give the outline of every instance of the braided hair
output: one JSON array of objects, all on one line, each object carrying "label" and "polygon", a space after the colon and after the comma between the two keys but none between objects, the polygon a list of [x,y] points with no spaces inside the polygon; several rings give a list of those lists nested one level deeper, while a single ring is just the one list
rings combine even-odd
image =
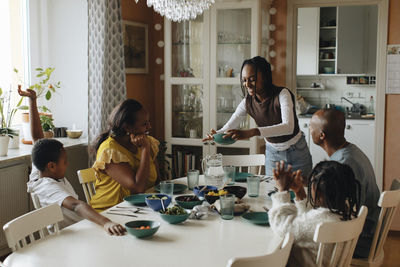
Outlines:
[{"label": "braided hair", "polygon": [[[355,178],[353,171],[350,166],[334,161],[322,161],[315,166],[310,175],[308,181],[308,202],[311,204],[313,208],[317,208],[319,203],[317,205],[316,201],[321,196],[323,196],[324,203],[321,204],[328,208],[333,213],[341,215],[343,220],[350,220],[355,217],[356,217],[360,208],[360,203],[361,185]],[[314,187],[315,193],[313,198],[311,192]]]}]

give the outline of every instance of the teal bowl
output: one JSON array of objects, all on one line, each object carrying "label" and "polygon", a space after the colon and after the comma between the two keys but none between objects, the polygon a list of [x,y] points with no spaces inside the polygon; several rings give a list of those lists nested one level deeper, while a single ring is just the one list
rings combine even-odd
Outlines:
[{"label": "teal bowl", "polygon": [[[125,223],[125,227],[128,233],[138,238],[142,238],[151,236],[155,234],[158,230],[160,226],[160,223],[155,221],[147,220],[135,220],[137,221],[132,221]],[[150,226],[150,229],[137,229],[135,228],[140,227],[142,226]]]},{"label": "teal bowl", "polygon": [[147,196],[151,196],[148,194],[133,194],[135,195],[131,195],[124,198],[124,201],[126,201],[133,205],[140,206],[145,206],[147,205],[145,199]]},{"label": "teal bowl", "polygon": [[160,213],[161,218],[165,221],[171,224],[176,224],[181,223],[185,221],[189,218],[190,214],[190,213],[179,215],[174,215],[164,214]]},{"label": "teal bowl", "polygon": [[268,212],[250,212],[243,215],[242,218],[254,224],[263,225],[267,225],[269,222]]},{"label": "teal bowl", "polygon": [[[175,198],[175,200],[179,206],[183,207],[185,209],[194,209],[192,208],[196,206],[202,204],[203,200],[197,199],[199,198],[197,196],[193,195],[182,195],[184,196],[179,196]],[[196,200],[187,201],[187,200],[188,197],[195,198],[198,200]]]},{"label": "teal bowl", "polygon": [[214,134],[213,137],[215,142],[222,145],[228,145],[232,144],[236,142],[237,141],[233,139],[230,137],[224,138],[222,137],[226,135],[227,134],[221,133],[216,133],[218,134]]}]

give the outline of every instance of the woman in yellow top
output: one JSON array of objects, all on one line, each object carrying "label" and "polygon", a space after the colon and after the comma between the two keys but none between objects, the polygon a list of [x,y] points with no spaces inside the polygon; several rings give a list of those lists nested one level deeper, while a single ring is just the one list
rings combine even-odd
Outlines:
[{"label": "woman in yellow top", "polygon": [[109,119],[109,125],[108,130],[101,134],[96,141],[94,146],[97,151],[97,156],[93,167],[96,173],[95,190],[97,191],[90,201],[93,208],[98,211],[102,211],[123,201],[123,198],[131,194],[141,193],[149,188],[154,186],[158,176],[158,169],[156,161],[159,142],[154,138],[148,135],[151,126],[149,120],[149,114],[138,101],[132,99],[128,99],[119,104],[113,111]]}]

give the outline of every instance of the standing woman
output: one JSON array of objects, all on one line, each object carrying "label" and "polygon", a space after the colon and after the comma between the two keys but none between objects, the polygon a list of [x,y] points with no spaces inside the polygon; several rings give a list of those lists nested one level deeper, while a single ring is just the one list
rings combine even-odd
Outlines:
[{"label": "standing woman", "polygon": [[109,118],[108,129],[98,137],[94,144],[97,153],[96,160],[93,166],[96,172],[95,193],[90,202],[94,209],[101,211],[113,206],[123,201],[123,197],[136,193],[141,193],[149,188],[153,187],[157,179],[158,171],[156,160],[159,142],[154,138],[148,135],[151,128],[149,120],[149,114],[138,101],[131,99],[127,99],[115,107]]},{"label": "standing woman", "polygon": [[[300,131],[296,114],[294,96],[287,88],[275,86],[272,82],[271,66],[264,58],[258,56],[244,61],[241,70],[241,84],[243,92],[247,91],[247,95],[240,103],[230,119],[222,128],[217,131],[212,129],[204,140],[211,140],[214,133],[227,133],[224,137],[230,137],[236,140],[247,139],[254,136],[260,136],[264,137],[266,144],[266,175],[273,176],[273,170],[275,163],[282,160],[292,165],[294,171],[301,170],[303,174],[303,177],[307,177],[312,168],[312,162],[310,153],[303,133]],[[258,127],[247,130],[240,130],[236,129],[242,120],[246,118],[248,113],[255,121]]]}]

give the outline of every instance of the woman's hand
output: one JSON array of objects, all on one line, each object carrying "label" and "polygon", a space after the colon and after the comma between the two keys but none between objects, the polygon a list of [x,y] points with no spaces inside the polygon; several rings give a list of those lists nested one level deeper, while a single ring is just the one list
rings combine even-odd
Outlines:
[{"label": "woman's hand", "polygon": [[108,222],[106,222],[103,226],[104,230],[110,234],[111,235],[119,235],[117,236],[123,235],[126,230],[123,226],[117,223],[110,221]]},{"label": "woman's hand", "polygon": [[225,133],[227,134],[223,136],[223,138],[227,138],[230,137],[235,140],[239,140],[246,139],[250,138],[254,136],[260,135],[260,133],[258,129],[256,128],[252,128],[254,129],[244,130],[236,130],[238,129],[229,130]]},{"label": "woman's hand", "polygon": [[150,147],[150,143],[148,139],[146,134],[134,135],[136,134],[130,134],[130,140],[132,144],[138,147],[143,148],[148,148]]},{"label": "woman's hand", "polygon": [[283,161],[279,161],[281,162],[276,162],[276,168],[273,169],[274,178],[276,182],[276,186],[280,192],[285,191],[286,191],[290,188],[293,181],[293,179],[292,166],[289,164],[286,170],[285,166],[285,162]]},{"label": "woman's hand", "polygon": [[213,128],[212,130],[211,128],[210,133],[207,133],[207,138],[206,136],[203,140],[202,138],[202,142],[214,140],[214,139],[213,135],[217,133]]},{"label": "woman's hand", "polygon": [[26,89],[26,91],[23,91],[21,88],[21,86],[18,86],[18,91],[19,95],[23,97],[27,97],[33,100],[35,100],[37,98],[36,93],[34,90],[30,89]]}]

